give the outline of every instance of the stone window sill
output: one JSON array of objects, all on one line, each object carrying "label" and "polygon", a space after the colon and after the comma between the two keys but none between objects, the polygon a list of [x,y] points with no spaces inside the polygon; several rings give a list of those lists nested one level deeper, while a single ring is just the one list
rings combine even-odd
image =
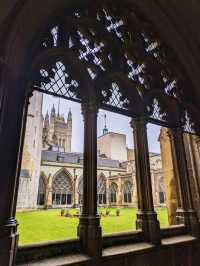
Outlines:
[{"label": "stone window sill", "polygon": [[[78,239],[71,239],[73,240],[58,241],[54,241],[46,243],[23,246],[19,247],[17,257],[17,265],[22,266],[53,266],[76,265],[85,265],[85,263],[93,259],[81,253],[80,248],[80,244]],[[144,242],[143,235],[141,231],[136,231],[134,232],[128,232],[119,234],[105,235],[103,238],[103,250],[102,259],[108,259],[114,256],[125,256],[131,254],[146,253],[158,247],[150,243]],[[184,226],[175,226],[167,228],[161,229],[161,233],[162,239],[160,248],[169,247],[176,245],[189,244],[197,240],[196,238],[185,234],[185,230]]]}]

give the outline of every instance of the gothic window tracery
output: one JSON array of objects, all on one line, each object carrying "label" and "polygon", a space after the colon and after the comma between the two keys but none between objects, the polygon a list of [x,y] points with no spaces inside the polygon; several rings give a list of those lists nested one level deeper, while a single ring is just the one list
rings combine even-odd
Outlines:
[{"label": "gothic window tracery", "polygon": [[101,205],[106,204],[106,181],[104,176],[102,175],[101,175],[98,180],[97,183],[97,199],[98,205]]},{"label": "gothic window tracery", "polygon": [[53,197],[53,205],[71,205],[72,203],[72,196],[73,192],[71,179],[70,178],[65,172],[61,172],[54,178],[52,187]]},{"label": "gothic window tracery", "polygon": [[124,185],[124,203],[132,203],[132,198],[133,188],[133,184],[131,182],[127,181],[126,181]]},{"label": "gothic window tracery", "polygon": [[41,175],[39,181],[38,195],[37,204],[42,206],[45,205],[46,188],[44,179]]},{"label": "gothic window tracery", "polygon": [[111,184],[110,193],[110,202],[112,203],[116,203],[117,201],[117,193],[118,189],[117,184],[113,183]]},{"label": "gothic window tracery", "polygon": [[78,184],[78,194],[79,200],[78,198],[79,204],[82,204],[83,190],[83,177],[80,177]]}]

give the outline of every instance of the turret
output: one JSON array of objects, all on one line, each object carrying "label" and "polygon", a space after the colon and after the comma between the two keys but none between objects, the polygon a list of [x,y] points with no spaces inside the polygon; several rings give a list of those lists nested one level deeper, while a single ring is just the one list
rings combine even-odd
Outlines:
[{"label": "turret", "polygon": [[103,135],[107,134],[108,133],[108,129],[106,124],[106,120],[107,118],[105,113],[104,117],[105,123],[103,131]]},{"label": "turret", "polygon": [[68,115],[67,122],[72,121],[72,113],[70,108]]},{"label": "turret", "polygon": [[49,127],[49,117],[48,110],[45,116],[44,123],[44,127],[47,128]]},{"label": "turret", "polygon": [[57,119],[58,119],[62,118],[60,116],[60,97],[59,99],[58,106]]},{"label": "turret", "polygon": [[51,110],[51,118],[55,118],[56,112],[54,104],[53,105],[53,106]]}]

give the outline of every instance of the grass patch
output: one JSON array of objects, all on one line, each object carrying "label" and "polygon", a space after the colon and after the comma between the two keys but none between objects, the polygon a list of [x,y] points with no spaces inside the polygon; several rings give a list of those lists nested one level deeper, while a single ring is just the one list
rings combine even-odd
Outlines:
[{"label": "grass patch", "polygon": [[[73,238],[76,238],[77,232],[78,218],[74,217],[70,218],[60,216],[60,209],[53,209],[51,210],[41,210],[25,212],[21,212],[17,213],[17,219],[19,223],[20,244],[27,244],[52,240],[61,240]],[[109,208],[110,212],[110,216],[106,217],[102,215],[101,223],[103,234],[118,232],[129,231],[135,229],[135,225],[136,215],[137,210],[134,208],[126,208],[120,209],[120,216],[116,217],[116,209],[112,208]],[[159,220],[162,227],[168,226],[167,208],[159,208],[155,211],[157,211]],[[78,211],[75,209],[70,209],[70,214],[74,214]],[[106,209],[102,208],[98,211],[105,213]]]}]

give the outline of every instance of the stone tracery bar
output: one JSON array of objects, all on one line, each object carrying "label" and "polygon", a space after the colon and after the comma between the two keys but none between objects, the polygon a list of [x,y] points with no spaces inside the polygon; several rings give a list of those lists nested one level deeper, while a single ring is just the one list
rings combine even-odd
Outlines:
[{"label": "stone tracery bar", "polygon": [[184,145],[184,142],[182,129],[177,127],[178,128],[175,128],[171,129],[171,141],[172,151],[173,163],[176,170],[175,172],[177,185],[178,185],[179,197],[179,208],[177,211],[177,219],[178,223],[183,223],[186,227],[189,232],[190,233],[195,236],[199,236],[200,234],[200,229],[196,211],[194,209],[192,196],[189,179],[189,174],[187,164],[186,153]]},{"label": "stone tracery bar", "polygon": [[131,121],[131,127],[133,128],[134,138],[134,149],[135,153],[136,173],[137,189],[138,197],[138,209],[136,225],[137,229],[141,229],[144,233],[146,240],[155,244],[160,244],[160,227],[156,212],[154,211],[152,191],[151,177],[150,168],[149,155],[147,133],[146,122],[144,118],[138,118]]},{"label": "stone tracery bar", "polygon": [[82,247],[84,252],[91,256],[100,256],[102,251],[101,229],[100,224],[100,218],[97,213],[97,117],[98,109],[95,103],[91,102],[82,105],[82,109],[84,120],[84,158],[83,181],[83,206],[78,229],[78,233],[81,241]]}]

